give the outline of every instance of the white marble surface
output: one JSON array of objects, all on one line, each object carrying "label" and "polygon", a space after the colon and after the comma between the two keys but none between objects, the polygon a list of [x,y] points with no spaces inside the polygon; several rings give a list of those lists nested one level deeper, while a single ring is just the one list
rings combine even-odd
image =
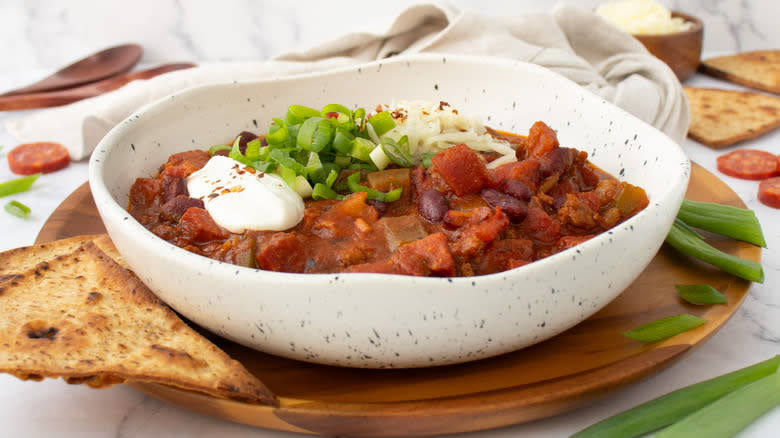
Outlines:
[{"label": "white marble surface", "polygon": [[[71,2],[0,0],[0,91],[26,84],[81,56],[113,44],[131,41],[141,43],[146,50],[143,62],[151,64],[174,61],[222,61],[266,59],[295,48],[306,47],[350,31],[383,29],[395,14],[413,2],[406,0],[385,3],[379,15],[373,2],[342,1],[324,2],[311,0],[291,2],[228,0],[217,2],[178,0],[137,0],[133,2],[75,0]],[[750,294],[736,315],[710,340],[679,363],[592,406],[552,418],[494,430],[461,435],[467,437],[564,437],[602,418],[675,389],[780,354],[780,232],[777,227],[780,211],[765,207],[756,201],[756,183],[722,177],[760,217],[769,245],[762,258],[767,282],[751,286]],[[100,390],[68,385],[61,381],[23,382],[8,375],[0,375],[0,436],[48,437],[291,437],[297,435],[235,424],[187,411],[149,397],[126,386]],[[680,0],[664,2],[667,6],[699,16],[705,23],[705,53],[776,48],[780,42],[780,28],[776,22],[780,6],[775,0]],[[64,170],[41,178],[33,191],[13,197],[33,208],[31,216],[24,221],[0,211],[0,251],[31,243],[52,211],[87,178],[86,162],[78,162]],[[552,3],[544,0],[486,0],[478,2],[451,1],[461,9],[476,8],[490,15],[549,9]],[[739,437],[776,437],[780,428],[780,408],[775,408],[741,433]],[[7,119],[24,116],[25,112],[0,113],[0,182],[12,178],[4,155],[16,142],[2,127]],[[687,139],[684,146],[692,159],[714,172],[716,152]],[[780,130],[742,145],[780,153]],[[697,75],[688,84],[738,88]],[[589,7],[599,4],[597,0],[576,2]]]}]

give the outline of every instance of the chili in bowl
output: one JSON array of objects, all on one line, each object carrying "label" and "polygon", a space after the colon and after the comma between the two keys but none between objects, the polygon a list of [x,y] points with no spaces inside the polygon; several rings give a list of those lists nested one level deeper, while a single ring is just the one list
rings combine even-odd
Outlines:
[{"label": "chili in bowl", "polygon": [[[166,302],[190,320],[219,335],[271,354],[331,365],[380,368],[433,366],[475,360],[527,347],[571,328],[610,302],[637,277],[662,245],[686,190],[691,165],[678,145],[655,129],[556,74],[530,64],[470,57],[422,55],[322,73],[265,81],[208,85],[180,92],[143,109],[113,129],[99,145],[90,162],[90,187],[110,236],[135,273]],[[422,142],[413,129],[382,142],[389,113],[395,126],[405,125],[396,96],[435,103],[425,111],[447,110],[461,116],[480,115],[478,138],[500,145],[490,149],[457,139],[470,129],[457,129],[444,147],[416,149]],[[311,116],[322,130],[335,125],[340,112],[362,130],[377,115],[368,133],[351,132],[348,144],[316,144],[319,130],[307,131],[291,106]],[[288,144],[303,137],[303,153]],[[340,110],[326,111],[336,101]]]}]

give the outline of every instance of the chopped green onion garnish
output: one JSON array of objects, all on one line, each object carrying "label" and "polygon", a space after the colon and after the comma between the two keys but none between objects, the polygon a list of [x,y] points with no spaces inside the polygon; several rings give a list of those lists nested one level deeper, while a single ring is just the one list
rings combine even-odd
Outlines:
[{"label": "chopped green onion garnish", "polygon": [[285,146],[290,134],[287,122],[285,120],[277,118],[273,118],[273,123],[269,127],[268,132],[265,137],[269,145],[278,146],[282,147]]},{"label": "chopped green onion garnish", "polygon": [[331,170],[326,178],[325,184],[328,188],[332,188],[334,184],[338,177],[338,171],[334,170]]},{"label": "chopped green onion garnish", "polygon": [[245,156],[240,151],[240,136],[234,140],[232,145],[230,154],[229,155],[230,158],[243,164],[248,166],[251,165],[251,161]]},{"label": "chopped green onion garnish", "polygon": [[22,192],[27,191],[38,178],[42,174],[40,173],[30,175],[14,179],[1,183],[0,184],[0,197],[2,197]]},{"label": "chopped green onion garnish", "polygon": [[323,200],[342,199],[345,198],[330,187],[322,183],[318,183],[314,185],[312,193],[312,198],[315,200]]},{"label": "chopped green onion garnish", "polygon": [[[371,152],[376,151],[382,153],[379,136],[396,126],[391,112],[383,111],[371,116],[369,121],[365,108],[358,108],[353,111],[341,104],[327,104],[319,110],[301,105],[290,105],[284,118],[273,118],[264,138],[267,145],[263,146],[260,138],[247,142],[245,152],[241,152],[238,138],[229,146],[215,146],[209,150],[213,154],[220,150],[229,150],[231,158],[245,165],[263,171],[277,171],[293,189],[301,184],[295,181],[300,177],[305,179],[311,192],[318,183],[331,190],[341,169],[372,171],[378,170],[377,164],[373,162]],[[398,144],[388,139],[388,146],[396,162],[408,167],[414,164],[409,156],[407,140],[403,138]],[[394,192],[385,193],[375,192],[371,195],[388,200],[400,196]],[[324,196],[320,188],[317,196]]]},{"label": "chopped green onion garnish", "polygon": [[317,152],[310,152],[308,160],[305,169],[308,179],[315,183],[320,183],[325,182],[327,176],[319,155]]},{"label": "chopped green onion garnish", "polygon": [[702,238],[692,231],[678,217],[666,238],[666,242],[679,251],[713,265],[727,272],[747,280],[756,282],[763,283],[764,279],[763,269],[760,263],[754,261],[741,258],[725,253],[707,244]]},{"label": "chopped green onion garnish", "polygon": [[348,177],[347,181],[349,188],[352,192],[367,192],[367,199],[377,200],[383,202],[393,202],[401,198],[402,190],[400,187],[385,193],[371,188],[360,185],[359,183],[361,175],[360,172],[355,172]]},{"label": "chopped green onion garnish", "polygon": [[414,162],[409,152],[408,138],[405,134],[398,142],[389,137],[382,138],[381,145],[382,150],[389,159],[396,164],[402,167],[410,167],[414,166]]},{"label": "chopped green onion garnish", "polygon": [[766,242],[759,222],[753,211],[748,209],[708,202],[691,201],[686,199],[682,204],[677,217],[690,226],[751,243],[758,246],[766,247]]},{"label": "chopped green onion garnish", "polygon": [[263,149],[261,146],[261,139],[257,138],[247,142],[246,148],[245,157],[252,162],[264,160],[266,157],[263,156]]},{"label": "chopped green onion garnish", "polygon": [[15,216],[22,218],[26,218],[31,211],[31,209],[25,205],[17,201],[13,200],[9,202],[4,206],[5,211]]},{"label": "chopped green onion garnish", "polygon": [[297,184],[296,183],[297,175],[295,171],[286,166],[279,164],[276,169],[281,177],[287,184],[291,188],[295,189]]},{"label": "chopped green onion garnish", "polygon": [[343,129],[337,129],[334,136],[333,143],[333,149],[338,153],[342,154],[342,156],[347,156],[350,152],[352,147],[352,143],[355,138],[351,133]]},{"label": "chopped green onion garnish", "polygon": [[309,118],[321,115],[321,112],[309,107],[304,106],[300,105],[289,105],[286,118],[290,125],[294,125],[302,123],[305,120]]},{"label": "chopped green onion garnish", "polygon": [[432,159],[435,155],[435,153],[424,153],[422,157],[422,164],[426,169],[432,166],[433,164]]},{"label": "chopped green onion garnish", "polygon": [[625,336],[641,342],[653,342],[665,339],[695,328],[705,323],[705,319],[689,314],[681,314],[656,320],[622,333]]},{"label": "chopped green onion garnish", "polygon": [[356,137],[352,142],[352,145],[350,150],[349,155],[354,158],[364,162],[370,162],[370,152],[374,149],[375,145],[372,141],[360,137]]},{"label": "chopped green onion garnish", "polygon": [[383,135],[395,127],[395,122],[390,112],[388,111],[382,111],[371,116],[368,120],[375,132],[378,137]]},{"label": "chopped green onion garnish", "polygon": [[703,305],[726,304],[728,303],[726,296],[711,286],[706,284],[691,284],[689,285],[675,285],[678,295],[686,301],[692,304]]},{"label": "chopped green onion garnish", "polygon": [[272,149],[269,153],[269,158],[276,162],[280,165],[290,169],[294,171],[296,175],[303,175],[305,171],[304,165],[298,162],[291,157],[290,157],[289,153],[281,149]]},{"label": "chopped green onion garnish", "polygon": [[333,126],[327,119],[320,117],[311,117],[302,123],[297,136],[297,144],[301,149],[317,152],[323,151],[332,141],[334,130]]},{"label": "chopped green onion garnish", "polygon": [[[599,422],[575,434],[570,438],[629,438],[643,435],[673,423],[708,405],[717,399],[737,389],[777,372],[780,361],[780,355],[772,358],[727,374],[682,388],[664,395]],[[724,415],[727,419],[731,415]]]},{"label": "chopped green onion garnish", "polygon": [[734,436],[762,414],[780,403],[780,370],[774,373],[734,390],[666,428],[655,435],[656,438],[726,438]]}]

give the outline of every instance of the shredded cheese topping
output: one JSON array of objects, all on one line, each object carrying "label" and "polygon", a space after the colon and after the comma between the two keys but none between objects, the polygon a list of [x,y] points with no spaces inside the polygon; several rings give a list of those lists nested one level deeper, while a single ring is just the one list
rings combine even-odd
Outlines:
[{"label": "shredded cheese topping", "polygon": [[488,167],[495,167],[508,162],[516,161],[515,151],[508,142],[496,139],[488,133],[482,120],[479,116],[470,116],[462,115],[448,104],[444,102],[434,103],[420,101],[403,101],[392,107],[388,106],[384,109],[390,111],[397,126],[383,135],[398,141],[405,135],[408,137],[410,154],[415,161],[421,162],[424,154],[437,152],[459,144],[464,143],[472,149],[485,152],[495,152],[503,156],[490,162]]}]

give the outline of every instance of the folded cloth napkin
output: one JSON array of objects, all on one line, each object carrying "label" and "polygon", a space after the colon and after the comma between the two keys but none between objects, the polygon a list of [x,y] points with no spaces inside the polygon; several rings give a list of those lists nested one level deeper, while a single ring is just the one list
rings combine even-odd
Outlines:
[{"label": "folded cloth napkin", "polygon": [[461,11],[449,4],[421,3],[403,10],[382,33],[363,32],[348,34],[307,50],[285,54],[267,61],[208,65],[169,73],[144,81],[135,81],[118,90],[62,107],[40,111],[8,123],[9,132],[23,142],[55,139],[68,148],[74,161],[87,158],[100,140],[112,127],[144,105],[170,94],[192,86],[214,82],[265,79],[325,70],[379,60],[391,56],[401,56],[423,52],[503,57],[537,64],[559,73],[658,128],[680,144],[688,129],[689,116],[687,101],[681,85],[669,67],[653,56],[634,38],[611,25],[592,12],[566,3],[558,3],[550,13],[529,13],[495,17],[468,10]]}]

